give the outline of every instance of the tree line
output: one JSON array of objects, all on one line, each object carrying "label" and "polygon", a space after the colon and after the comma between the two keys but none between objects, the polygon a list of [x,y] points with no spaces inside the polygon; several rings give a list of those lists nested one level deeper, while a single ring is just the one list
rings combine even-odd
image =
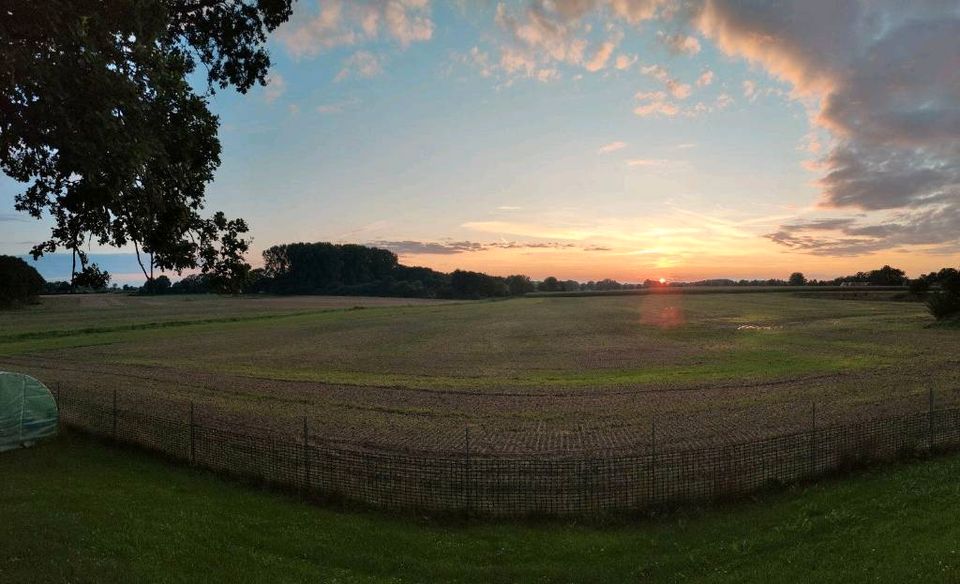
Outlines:
[{"label": "tree line", "polygon": [[440,272],[426,267],[401,265],[395,253],[385,249],[355,244],[337,244],[326,242],[275,245],[263,252],[264,267],[250,272],[248,291],[291,294],[374,295],[425,298],[447,298],[470,299],[505,297],[525,294],[536,289],[530,278],[523,275],[500,277],[474,271],[456,270],[451,273]]},{"label": "tree line", "polygon": [[[960,313],[960,270],[945,268],[909,280],[903,270],[889,266],[828,280],[809,280],[799,271],[784,279],[747,280],[709,279],[691,282],[664,282],[648,279],[638,284],[606,279],[582,283],[550,276],[538,281],[520,274],[503,277],[460,269],[447,273],[420,266],[407,266],[400,263],[396,254],[386,249],[356,244],[336,244],[327,242],[301,243],[274,245],[263,252],[263,268],[252,269],[247,264],[226,282],[223,274],[193,273],[173,283],[165,273],[149,279],[140,287],[124,285],[122,291],[143,294],[263,293],[283,295],[306,294],[407,297],[413,298],[462,299],[504,298],[538,292],[598,291],[664,287],[793,286],[834,286],[848,283],[869,286],[905,286],[913,298],[925,301],[931,313],[938,319],[948,319]],[[105,290],[111,278],[110,273],[95,267],[77,272],[71,282],[46,282],[34,268],[18,257],[0,256],[0,306],[29,303],[41,294]]]}]

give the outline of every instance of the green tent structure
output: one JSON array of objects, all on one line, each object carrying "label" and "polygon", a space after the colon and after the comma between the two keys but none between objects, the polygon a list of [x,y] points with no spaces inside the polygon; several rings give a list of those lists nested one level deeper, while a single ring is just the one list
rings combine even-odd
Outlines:
[{"label": "green tent structure", "polygon": [[58,428],[58,410],[56,401],[47,387],[32,377],[23,374],[0,371],[0,452],[33,445],[40,439],[56,435]]}]

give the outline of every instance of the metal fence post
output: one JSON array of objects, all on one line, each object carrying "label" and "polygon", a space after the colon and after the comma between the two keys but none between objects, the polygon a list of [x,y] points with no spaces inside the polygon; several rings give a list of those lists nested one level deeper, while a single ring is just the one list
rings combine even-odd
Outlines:
[{"label": "metal fence post", "polygon": [[657,497],[657,468],[656,464],[657,460],[656,439],[656,420],[654,417],[651,422],[651,496],[652,500],[651,503],[656,503]]},{"label": "metal fence post", "polygon": [[112,432],[113,440],[116,441],[117,439],[117,391],[113,389],[112,415]]},{"label": "metal fence post", "polygon": [[928,450],[933,451],[935,441],[934,436],[934,422],[933,417],[935,405],[933,385],[928,388],[928,416],[927,414],[928,422]]},{"label": "metal fence post", "polygon": [[471,469],[470,446],[470,435],[469,424],[465,428],[465,473],[464,481],[465,503],[467,515],[471,512],[472,505],[471,504]]},{"label": "metal fence post", "polygon": [[56,393],[55,395],[57,411],[57,422],[58,432],[62,429],[63,421],[62,403],[61,388],[61,383],[59,380],[56,384]]},{"label": "metal fence post", "polygon": [[816,402],[814,401],[811,405],[811,430],[810,453],[811,476],[815,476],[817,471],[817,433]]},{"label": "metal fence post", "polygon": [[190,460],[192,465],[196,463],[195,448],[195,426],[194,403],[192,400],[190,403],[189,429],[190,437]]},{"label": "metal fence post", "polygon": [[308,420],[306,416],[303,417],[303,454],[304,476],[304,489],[309,491],[310,481],[310,470],[309,447]]}]

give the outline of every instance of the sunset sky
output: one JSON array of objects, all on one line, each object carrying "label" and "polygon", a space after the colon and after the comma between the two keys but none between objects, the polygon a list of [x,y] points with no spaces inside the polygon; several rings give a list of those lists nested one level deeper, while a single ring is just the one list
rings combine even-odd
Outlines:
[{"label": "sunset sky", "polygon": [[[783,277],[798,269],[811,277],[832,277],[889,263],[915,274],[960,262],[960,1],[848,0],[743,1],[597,0],[434,2],[423,0],[352,2],[300,0],[293,18],[270,40],[274,66],[270,86],[242,95],[223,91],[212,100],[222,123],[223,163],[209,191],[209,209],[248,219],[254,241],[253,264],[270,244],[297,241],[359,242],[391,248],[408,264],[588,280],[608,277],[620,280]],[[49,225],[14,214],[13,197],[21,187],[0,178],[0,253],[22,254],[48,234]]]}]

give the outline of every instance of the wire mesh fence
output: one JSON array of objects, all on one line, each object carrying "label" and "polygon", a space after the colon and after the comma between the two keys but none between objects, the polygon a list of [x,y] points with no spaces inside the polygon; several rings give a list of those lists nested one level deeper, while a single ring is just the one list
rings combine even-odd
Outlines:
[{"label": "wire mesh fence", "polygon": [[89,433],[150,449],[213,471],[270,482],[316,496],[341,498],[387,509],[494,516],[541,515],[563,516],[638,511],[660,505],[708,501],[742,496],[771,484],[784,484],[812,478],[865,461],[891,459],[912,453],[960,447],[960,407],[937,407],[932,390],[909,407],[870,410],[887,413],[838,421],[819,415],[816,403],[795,409],[779,434],[744,439],[741,433],[688,443],[663,440],[662,431],[676,424],[656,419],[632,451],[599,449],[515,454],[493,453],[477,448],[469,426],[465,427],[461,446],[437,451],[410,451],[378,445],[329,441],[311,433],[311,420],[301,419],[299,427],[284,432],[241,425],[225,426],[209,423],[217,417],[199,415],[192,403],[174,405],[142,402],[118,404],[116,392],[67,391],[55,389],[63,423]]}]

